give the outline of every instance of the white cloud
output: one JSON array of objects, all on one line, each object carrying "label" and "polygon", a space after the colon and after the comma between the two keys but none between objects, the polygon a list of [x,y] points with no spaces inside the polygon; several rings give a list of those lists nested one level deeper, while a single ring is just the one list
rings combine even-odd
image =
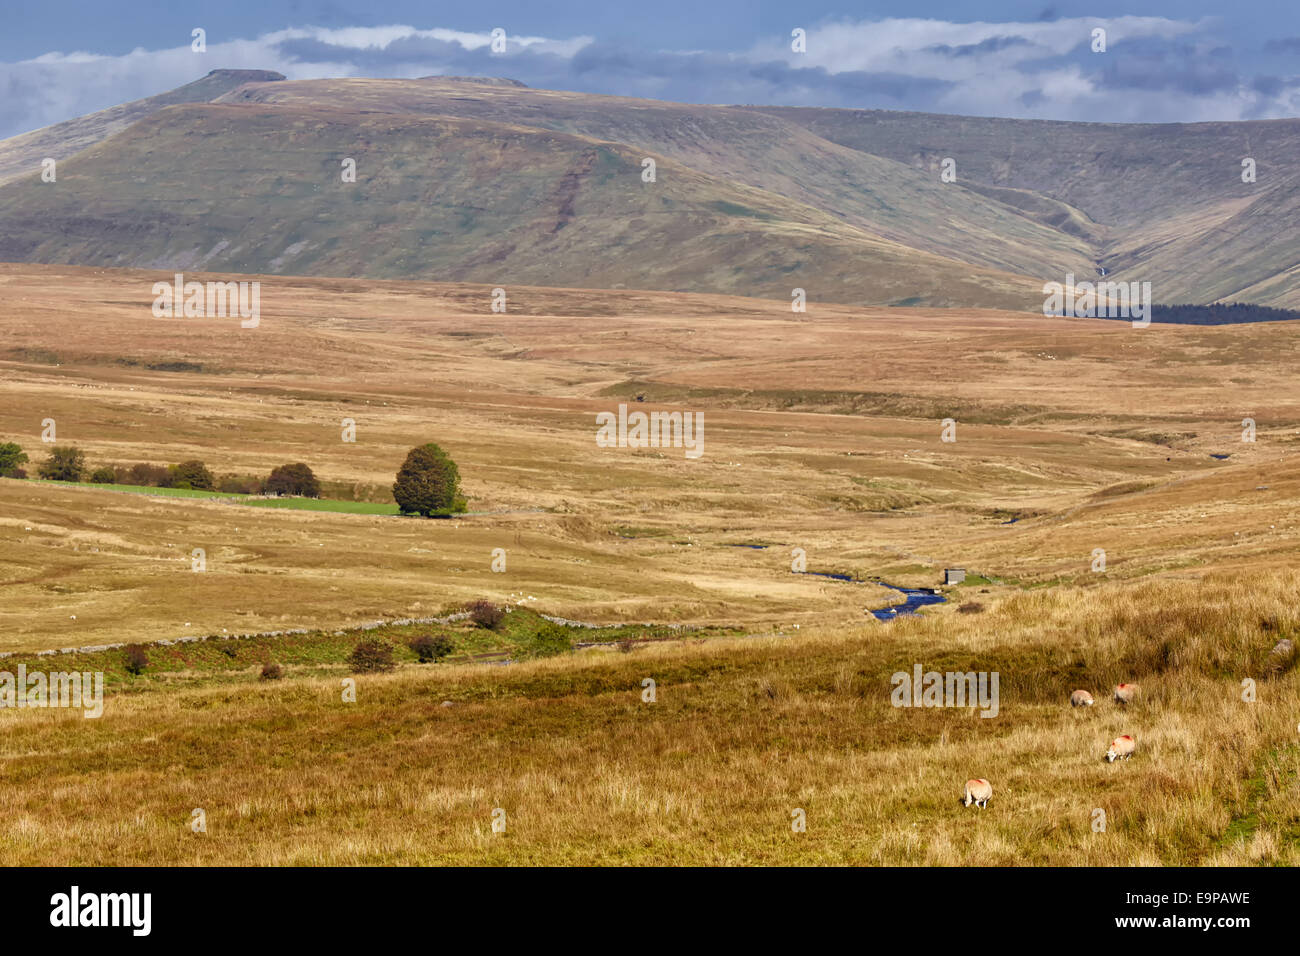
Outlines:
[{"label": "white cloud", "polygon": [[[21,62],[0,64],[0,136],[11,135],[186,84],[217,68],[279,70],[291,79],[339,76],[414,76],[455,73],[509,76],[534,86],[688,101],[891,108],[983,115],[1109,121],[1189,121],[1291,116],[1300,104],[1300,77],[1273,78],[1266,94],[1237,72],[1210,20],[1186,21],[1155,17],[1120,17],[1111,19],[1078,18],[1034,23],[955,22],[906,18],[809,24],[807,54],[792,53],[788,41],[760,45],[742,52],[648,51],[604,44],[592,38],[509,37],[506,54],[490,53],[490,33],[397,25],[343,28],[305,27],[277,31],[254,38],[211,43],[204,54],[193,53],[188,46],[105,56],[82,51],[52,52]],[[1108,30],[1108,53],[1092,55],[1087,48],[1095,25]]]},{"label": "white cloud", "polygon": [[[867,22],[832,22],[807,29],[807,53],[795,54],[788,43],[757,45],[749,54],[754,59],[783,59],[792,66],[819,66],[833,73],[849,71],[885,72],[953,78],[967,77],[990,61],[1005,64],[1020,63],[1050,56],[1063,56],[1081,45],[1090,44],[1093,27],[1105,27],[1109,44],[1146,37],[1173,38],[1190,35],[1205,28],[1208,21],[1188,22],[1163,18],[1126,16],[1117,18],[1079,18],[1046,22],[975,22],[963,23],[925,19],[891,19]],[[1007,39],[1019,41],[980,53],[955,56],[933,51],[938,47],[961,48]]]}]

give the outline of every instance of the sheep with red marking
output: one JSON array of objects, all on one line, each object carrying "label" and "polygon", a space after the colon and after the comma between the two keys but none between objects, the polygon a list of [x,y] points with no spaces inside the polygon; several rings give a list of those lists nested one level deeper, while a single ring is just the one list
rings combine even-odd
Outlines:
[{"label": "sheep with red marking", "polygon": [[1130,735],[1123,735],[1113,740],[1105,755],[1105,759],[1109,762],[1113,762],[1117,759],[1130,759],[1136,748],[1135,739]]}]

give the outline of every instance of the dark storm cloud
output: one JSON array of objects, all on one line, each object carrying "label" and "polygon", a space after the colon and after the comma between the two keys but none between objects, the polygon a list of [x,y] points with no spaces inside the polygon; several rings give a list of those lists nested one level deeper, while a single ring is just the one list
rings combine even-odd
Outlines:
[{"label": "dark storm cloud", "polygon": [[784,63],[770,62],[749,68],[749,76],[767,83],[774,89],[796,85],[835,101],[825,105],[868,105],[885,99],[897,103],[920,104],[932,103],[944,92],[954,86],[954,82],[927,77],[920,77],[891,73],[848,71],[832,74],[821,68],[794,69]]},{"label": "dark storm cloud", "polygon": [[572,60],[571,81],[565,88],[630,95],[655,95],[686,102],[709,102],[786,104],[812,101],[825,106],[864,106],[932,103],[953,84],[944,80],[883,72],[848,71],[830,72],[823,68],[795,67],[777,59],[760,62],[712,53],[644,53],[597,42],[581,50]]},{"label": "dark storm cloud", "polygon": [[1200,96],[1235,90],[1241,85],[1241,78],[1234,71],[1203,66],[1189,65],[1172,69],[1162,66],[1134,61],[1117,61],[1093,77],[1099,88],[1108,90],[1174,91]]},{"label": "dark storm cloud", "polygon": [[[470,50],[456,42],[427,37],[412,36],[395,40],[383,47],[344,47],[309,39],[291,39],[277,44],[277,53],[287,60],[315,64],[334,64],[354,74],[377,77],[405,77],[429,75],[471,75],[507,77],[537,88],[583,89],[573,81],[582,74],[575,66],[575,59],[553,52],[522,48],[518,44],[508,45],[509,54],[493,54],[487,45]],[[590,85],[599,86],[602,81],[600,76],[588,77]]]},{"label": "dark storm cloud", "polygon": [[924,48],[922,52],[933,53],[956,57],[981,55],[995,52],[1012,47],[1032,45],[1028,39],[1018,36],[999,36],[988,38],[978,43],[954,46],[945,44],[932,45]]},{"label": "dark storm cloud", "polygon": [[1128,90],[1154,92],[1179,92],[1195,96],[1204,96],[1238,89],[1243,81],[1233,62],[1233,50],[1224,46],[1202,49],[1183,40],[1151,37],[1130,40],[1121,40],[1113,44],[1102,62],[1103,68],[1092,76],[1099,88],[1105,90]]},{"label": "dark storm cloud", "polygon": [[1274,76],[1258,76],[1253,78],[1250,85],[1252,89],[1261,94],[1268,97],[1273,97],[1279,95],[1287,86],[1281,78]]},{"label": "dark storm cloud", "polygon": [[491,55],[486,49],[469,50],[454,42],[424,37],[408,37],[393,41],[384,47],[347,47],[323,42],[313,38],[297,38],[281,41],[275,45],[276,52],[284,58],[313,63],[350,64],[362,70],[383,71],[411,62],[427,61],[466,66],[488,60]]},{"label": "dark storm cloud", "polygon": [[1300,37],[1289,37],[1269,40],[1264,45],[1265,52],[1296,54],[1300,53]]},{"label": "dark storm cloud", "polygon": [[336,46],[309,38],[286,40],[276,45],[279,56],[309,63],[346,65],[366,75],[383,76],[446,73],[507,76],[533,87],[670,99],[685,102],[732,102],[759,103],[804,102],[811,96],[822,105],[862,106],[880,104],[932,105],[953,83],[935,78],[859,71],[830,72],[822,68],[795,67],[779,60],[760,62],[714,52],[643,51],[612,43],[592,42],[569,57],[516,48],[506,56],[492,54],[487,47],[469,50],[454,42],[411,36],[380,47],[357,48]]}]

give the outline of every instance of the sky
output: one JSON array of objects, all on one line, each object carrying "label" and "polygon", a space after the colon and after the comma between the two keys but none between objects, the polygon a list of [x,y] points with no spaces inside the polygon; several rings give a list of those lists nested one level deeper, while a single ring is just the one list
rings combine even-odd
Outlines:
[{"label": "sky", "polygon": [[[695,102],[899,109],[990,116],[1117,122],[1187,122],[1300,116],[1300,0],[1152,0],[1145,2],[1018,0],[881,0],[874,2],[723,0],[438,2],[309,0],[136,0],[127,4],[103,0],[0,0],[0,138],[178,87],[218,68],[277,70],[292,79],[340,76],[411,77],[441,74],[510,77],[534,87]],[[505,49],[492,49],[492,31],[503,30]],[[195,28],[204,30],[205,50],[193,50]],[[1094,49],[1096,29],[1105,30],[1105,50]],[[803,49],[796,49],[795,29],[803,31]]]}]

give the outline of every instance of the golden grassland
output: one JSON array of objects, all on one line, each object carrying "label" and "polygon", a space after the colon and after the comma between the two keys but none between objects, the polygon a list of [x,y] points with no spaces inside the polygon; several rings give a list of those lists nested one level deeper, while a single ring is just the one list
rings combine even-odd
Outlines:
[{"label": "golden grassland", "polygon": [[[341,701],[345,668],[260,685],[246,672],[217,685],[128,688],[111,695],[98,721],[55,710],[5,711],[0,859],[14,864],[381,864],[385,863],[596,864],[1295,864],[1300,861],[1300,686],[1294,669],[1269,666],[1276,633],[1297,628],[1300,573],[1255,575],[1248,585],[1234,576],[1016,594],[975,615],[950,613],[790,636],[651,643],[626,654],[600,649],[506,667],[407,664],[391,675],[359,675],[355,704]],[[917,662],[929,669],[997,670],[1001,680],[1001,713],[988,720],[972,710],[892,708],[890,675]],[[960,805],[962,782],[973,775],[992,780],[995,794],[985,811]],[[1110,765],[1101,758],[1110,739],[1123,732],[1139,741],[1134,758]],[[1137,680],[1142,694],[1124,711],[1108,700],[1107,688],[1118,680]],[[1098,705],[1074,711],[1067,696],[1077,685],[1093,689]],[[206,813],[207,833],[189,828],[196,807]],[[1257,680],[1257,700],[1241,699],[1245,677]],[[806,812],[807,832],[790,829],[794,809]],[[642,681],[656,680],[656,701],[642,701]],[[506,833],[491,831],[496,809],[506,811]]]},{"label": "golden grassland", "polygon": [[[0,650],[23,653],[117,642],[301,628],[328,631],[379,618],[430,617],[478,596],[589,622],[699,625],[760,636],[659,642],[502,666],[406,663],[391,675],[360,676],[356,704],[340,701],[341,662],[289,663],[286,680],[262,683],[249,667],[112,681],[104,718],[54,710],[4,710],[0,860],[17,863],[892,863],[1295,864],[1300,843],[1300,699],[1294,671],[1268,663],[1277,639],[1296,636],[1300,410],[1293,383],[1300,331],[1288,323],[1217,328],[1151,328],[1000,313],[809,306],[715,296],[509,288],[509,313],[491,314],[489,287],[263,277],[261,327],[243,331],[233,319],[153,319],[153,272],[0,265],[0,441],[18,441],[39,461],[43,418],[94,464],[204,460],[217,473],[260,475],[295,460],[363,500],[381,500],[409,447],[438,440],[459,463],[472,514],[448,521],[271,509],[0,479]],[[594,416],[618,405],[705,413],[705,457],[690,462],[679,449],[599,449]],[[912,668],[1000,671],[1002,714],[890,707],[889,674]],[[934,587],[946,565],[978,574],[922,616],[880,625],[863,612],[899,599],[869,580]],[[995,794],[985,811],[958,806],[962,781],[986,776]],[[805,549],[809,570],[851,572],[862,584],[791,574],[792,549]],[[1134,759],[1106,766],[1101,753],[1120,732],[1138,737]],[[1107,691],[1122,679],[1142,684],[1141,702],[1121,713]],[[1097,707],[1073,712],[1065,702],[1079,685],[1097,694]],[[208,834],[189,832],[192,808],[208,811]],[[790,832],[791,809],[807,810],[808,833]],[[1240,441],[1243,417],[1258,421],[1258,442]],[[657,703],[641,703],[643,678],[658,681]],[[491,811],[507,810],[507,833],[491,833]],[[340,441],[342,419],[356,419],[357,443]],[[491,572],[492,549],[507,550],[507,573]],[[190,551],[202,547],[209,570],[191,573]],[[1257,702],[1240,699],[1246,677],[1260,681]],[[939,440],[946,417],[957,420],[957,443]],[[1097,548],[1108,556],[1105,574],[1089,570]],[[1096,808],[1107,812],[1106,833],[1091,831]],[[90,657],[43,658],[56,670]]]},{"label": "golden grassland", "polygon": [[[0,610],[0,650],[76,646],[123,639],[123,620],[137,639],[308,626],[341,626],[381,616],[420,616],[426,608],[478,596],[534,595],[556,614],[589,620],[775,624],[848,623],[898,597],[885,589],[790,575],[791,549],[804,548],[810,570],[837,570],[908,585],[936,585],[943,565],[964,566],[1012,587],[1089,580],[1093,549],[1106,549],[1108,576],[1129,577],[1285,562],[1296,546],[1296,446],[1300,417],[1291,383],[1300,333],[1288,324],[1135,330],[1124,322],[1051,320],[1007,313],[852,309],[817,305],[798,317],[785,304],[723,297],[511,288],[507,315],[492,314],[488,287],[263,277],[261,327],[243,331],[230,319],[154,319],[149,311],[156,272],[0,265],[0,440],[17,440],[39,461],[41,420],[55,418],[59,441],[86,449],[90,463],[204,459],[214,471],[262,476],[282,461],[307,461],[321,478],[379,501],[410,446],[436,439],[456,457],[475,516],[451,522],[261,510],[0,480],[0,574],[11,597]],[[618,404],[705,413],[705,457],[689,462],[680,450],[598,449],[594,416]],[[190,574],[190,552],[201,546],[209,556],[207,575]],[[1259,442],[1240,442],[1242,417],[1258,420]],[[490,572],[491,551],[508,550],[508,574]],[[958,420],[957,443],[939,441],[944,416]],[[357,443],[340,441],[343,418],[357,420]],[[151,370],[179,361],[202,371]]]}]

